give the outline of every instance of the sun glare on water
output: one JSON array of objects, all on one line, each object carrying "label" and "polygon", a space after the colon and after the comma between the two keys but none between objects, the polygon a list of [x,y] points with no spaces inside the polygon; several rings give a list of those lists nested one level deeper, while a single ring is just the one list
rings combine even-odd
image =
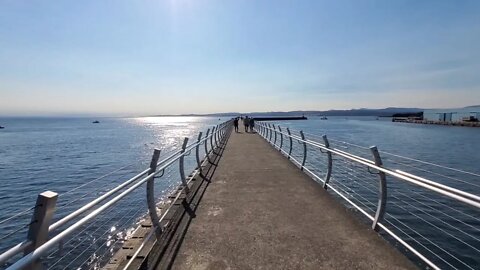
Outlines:
[{"label": "sun glare on water", "polygon": [[190,123],[199,121],[196,117],[177,117],[173,116],[175,117],[145,117],[135,118],[139,121],[143,123],[158,126],[186,126]]}]

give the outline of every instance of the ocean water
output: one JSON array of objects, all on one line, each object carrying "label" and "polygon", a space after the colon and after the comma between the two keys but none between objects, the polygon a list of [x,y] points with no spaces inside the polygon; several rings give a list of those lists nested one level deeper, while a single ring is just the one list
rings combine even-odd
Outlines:
[{"label": "ocean water", "polygon": [[[0,118],[0,125],[7,127],[0,130],[0,252],[25,239],[28,225],[31,218],[31,208],[35,205],[37,194],[49,190],[59,193],[54,220],[57,220],[147,168],[149,164],[154,148],[162,149],[161,157],[166,156],[169,151],[178,150],[181,146],[185,137],[197,140],[198,133],[223,122],[225,118],[199,117],[143,117],[139,118],[100,118],[98,125],[91,122],[96,119],[78,118]],[[46,260],[50,269],[67,269],[95,267],[104,262],[146,212],[145,188],[140,188],[99,217],[92,224],[82,227],[72,241],[65,243],[61,251],[50,254]],[[155,181],[155,192],[158,198],[164,197],[174,189],[180,181],[178,164],[172,164],[161,179]],[[195,168],[194,154],[186,158],[185,170],[187,174]]]},{"label": "ocean water", "polygon": [[[196,139],[197,133],[222,122],[227,118],[199,117],[143,117],[139,118],[101,118],[99,124],[93,124],[90,118],[0,118],[0,125],[5,126],[0,132],[0,253],[14,244],[25,239],[27,228],[36,197],[41,191],[50,190],[60,193],[54,218],[57,220],[146,168],[154,148],[162,149],[163,155],[180,147],[184,138]],[[308,121],[283,121],[275,124],[291,128],[293,133],[302,129],[308,139],[321,141],[320,135],[326,134],[334,147],[368,158],[372,159],[368,146],[376,144],[386,165],[419,175],[426,178],[447,184],[478,195],[480,191],[480,165],[480,145],[478,141],[480,129],[473,128],[393,123],[387,118],[357,117],[330,117],[327,121],[312,116]],[[474,269],[479,267],[480,231],[480,212],[414,186],[396,181],[389,181],[389,196],[386,220],[396,232],[422,252],[446,268]],[[130,195],[121,203],[99,216],[96,222],[82,227],[72,239],[44,258],[49,269],[81,269],[96,268],[106,261],[146,213],[145,190],[140,189]],[[377,178],[364,168],[337,158],[334,162],[334,173],[331,181],[334,186],[342,190],[353,200],[370,212],[375,209],[377,194]],[[178,168],[174,165],[156,182],[155,191],[158,198],[164,198],[179,182]],[[308,148],[307,166],[320,175],[325,173],[325,155],[315,149]],[[186,172],[193,170],[195,166],[192,155],[186,159]],[[301,145],[295,142],[293,157],[302,158]],[[411,159],[418,159],[441,165],[440,167],[425,163],[420,163]],[[289,147],[286,140],[282,147]]]}]

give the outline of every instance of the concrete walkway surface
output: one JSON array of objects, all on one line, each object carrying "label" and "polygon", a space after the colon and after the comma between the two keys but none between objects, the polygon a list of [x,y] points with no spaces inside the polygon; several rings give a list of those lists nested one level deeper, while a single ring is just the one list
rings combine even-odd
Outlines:
[{"label": "concrete walkway surface", "polygon": [[199,204],[171,265],[173,269],[412,269],[416,269],[415,265],[383,239],[336,199],[284,157],[257,134],[241,132],[232,134],[214,175]]}]

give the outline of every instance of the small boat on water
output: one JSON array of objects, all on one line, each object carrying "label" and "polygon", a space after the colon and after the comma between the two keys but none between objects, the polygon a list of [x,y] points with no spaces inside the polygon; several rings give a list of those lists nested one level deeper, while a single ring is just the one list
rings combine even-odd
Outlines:
[{"label": "small boat on water", "polygon": [[324,116],[319,119],[323,120],[327,120],[329,119],[325,116]]},{"label": "small boat on water", "polygon": [[93,121],[92,123],[96,124],[101,123],[97,120]]},{"label": "small boat on water", "polygon": [[4,129],[5,127],[4,126],[0,126],[0,129]]}]

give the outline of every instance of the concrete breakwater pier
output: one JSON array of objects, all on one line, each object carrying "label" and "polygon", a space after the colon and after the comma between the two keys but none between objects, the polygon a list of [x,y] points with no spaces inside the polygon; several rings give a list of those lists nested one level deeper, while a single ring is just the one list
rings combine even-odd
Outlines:
[{"label": "concrete breakwater pier", "polygon": [[258,135],[250,133],[234,133],[228,143],[209,186],[198,205],[195,215],[185,232],[178,233],[176,244],[178,251],[174,256],[159,259],[157,269],[249,269],[415,269],[416,267],[372,230],[358,220],[320,186],[274,149]]},{"label": "concrete breakwater pier", "polygon": [[[326,136],[314,137],[303,132],[258,121],[254,133],[233,133],[230,120],[190,140],[186,138],[178,151],[161,155],[160,150],[155,150],[148,168],[56,222],[52,222],[57,194],[50,192],[40,194],[26,240],[0,253],[0,265],[6,262],[5,269],[38,269],[43,266],[53,269],[71,269],[70,265],[86,252],[91,245],[66,245],[83,226],[95,224],[99,215],[128,197],[136,189],[146,189],[146,202],[147,218],[136,227],[135,231],[124,238],[119,246],[106,246],[111,257],[99,257],[96,253],[103,246],[95,245],[91,254],[86,254],[85,263],[75,264],[75,269],[103,268],[108,269],[411,269],[428,267],[432,269],[474,269],[480,264],[477,255],[476,241],[479,237],[476,224],[480,206],[479,196],[394,167],[387,154],[374,147],[365,149],[331,139]],[[167,169],[174,167],[179,171],[181,183],[165,201],[155,196],[155,183],[161,180]],[[189,175],[185,174],[185,160],[189,155],[196,163],[196,169]],[[46,256],[56,250],[62,250],[61,256]],[[79,256],[64,259],[71,251]],[[418,207],[427,203],[428,209]]]},{"label": "concrete breakwater pier", "polygon": [[423,120],[404,118],[392,118],[392,122],[401,122],[405,123],[422,124],[436,125],[453,126],[474,127],[480,127],[480,122],[457,121],[441,121]]}]

